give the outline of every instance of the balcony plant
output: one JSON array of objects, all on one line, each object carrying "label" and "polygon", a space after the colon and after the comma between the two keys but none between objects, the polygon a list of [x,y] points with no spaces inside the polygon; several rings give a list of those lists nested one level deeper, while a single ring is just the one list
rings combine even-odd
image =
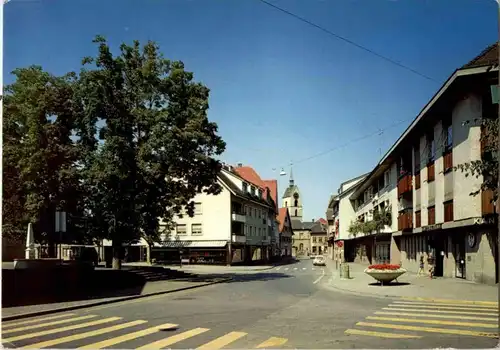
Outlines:
[{"label": "balcony plant", "polygon": [[371,265],[363,271],[367,274],[372,277],[383,285],[386,283],[389,283],[396,279],[408,271],[399,265],[385,264],[374,264],[376,265]]}]

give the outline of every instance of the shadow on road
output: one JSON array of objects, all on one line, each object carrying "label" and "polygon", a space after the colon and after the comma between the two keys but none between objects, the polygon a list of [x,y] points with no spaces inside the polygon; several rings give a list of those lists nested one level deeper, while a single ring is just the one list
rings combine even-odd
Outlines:
[{"label": "shadow on road", "polygon": [[370,286],[384,286],[382,287],[391,286],[403,286],[410,285],[410,283],[408,282],[396,282],[386,283],[382,285],[380,282],[372,282],[374,283],[369,283]]},{"label": "shadow on road", "polygon": [[[291,277],[281,273],[270,273],[260,272],[240,274],[236,273],[213,273],[198,275],[181,271],[167,269],[162,267],[123,267],[123,270],[99,269],[92,270],[84,269],[69,269],[61,268],[21,270],[3,270],[2,281],[2,307],[9,307],[79,301],[105,298],[135,296],[140,295],[146,283],[153,282],[170,281],[164,288],[172,288],[178,282],[212,282],[219,279],[232,278],[224,283],[237,283],[257,281],[266,281]],[[160,284],[158,290],[162,289]]]}]

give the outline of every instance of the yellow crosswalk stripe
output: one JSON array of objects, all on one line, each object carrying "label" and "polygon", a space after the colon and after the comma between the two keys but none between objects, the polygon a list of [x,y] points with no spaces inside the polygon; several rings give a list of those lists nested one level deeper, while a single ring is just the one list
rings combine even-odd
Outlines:
[{"label": "yellow crosswalk stripe", "polygon": [[391,307],[410,307],[418,309],[433,309],[454,310],[460,310],[481,311],[490,311],[492,312],[497,310],[493,308],[487,309],[475,307],[469,307],[449,306],[445,306],[437,305],[433,306],[415,305],[411,304],[407,305],[393,304],[388,305]]},{"label": "yellow crosswalk stripe", "polygon": [[156,326],[146,329],[127,334],[117,337],[108,339],[98,342],[81,347],[78,349],[99,349],[108,348],[115,345],[131,340],[151,334],[156,333],[162,329],[175,328],[179,326],[175,324],[171,324],[167,323],[169,324],[164,324]]},{"label": "yellow crosswalk stripe", "polygon": [[205,332],[210,330],[206,328],[196,328],[191,330],[178,334],[171,336],[137,348],[136,350],[153,349],[161,349],[181,341],[187,339]]},{"label": "yellow crosswalk stripe", "polygon": [[275,348],[282,345],[286,343],[288,339],[287,338],[271,337],[270,338],[258,345],[256,348]]},{"label": "yellow crosswalk stripe", "polygon": [[66,323],[74,322],[87,319],[96,317],[98,315],[86,315],[88,316],[84,316],[66,319],[50,322],[46,323],[42,323],[16,328],[10,329],[3,331],[2,330],[2,335],[6,334],[11,333],[30,330],[33,329],[47,327],[61,324]]},{"label": "yellow crosswalk stripe", "polygon": [[141,324],[148,322],[144,320],[138,320],[126,323],[108,327],[100,329],[72,335],[47,341],[41,342],[27,346],[22,348],[29,349],[37,349],[48,348],[61,344],[82,339],[107,333],[126,328],[135,326]]},{"label": "yellow crosswalk stripe", "polygon": [[[411,301],[393,301],[394,304],[407,305],[418,305],[437,306],[435,305],[442,306],[459,306],[466,307],[467,304],[459,303],[438,303]],[[498,308],[497,307],[493,305],[489,305],[471,304],[474,308],[483,309],[492,309],[496,310]]]},{"label": "yellow crosswalk stripe", "polygon": [[494,321],[492,322],[498,321],[498,318],[479,317],[473,316],[450,315],[436,314],[411,313],[399,312],[388,312],[378,311],[373,314],[382,315],[405,316],[422,317],[445,318],[455,319],[468,320]]},{"label": "yellow crosswalk stripe", "polygon": [[197,349],[205,350],[206,349],[220,349],[229,344],[247,335],[247,333],[243,332],[230,332],[199,347]]},{"label": "yellow crosswalk stripe", "polygon": [[[471,315],[478,315],[478,312],[457,311],[447,310],[428,310],[420,309],[404,308],[400,308],[389,307],[385,308],[381,308],[384,310],[395,311],[408,311],[412,312],[433,313],[441,313],[452,314]],[[497,313],[486,313],[482,312],[481,315],[488,316],[496,316],[499,314]]]},{"label": "yellow crosswalk stripe", "polygon": [[405,318],[385,317],[373,316],[369,316],[365,318],[371,320],[387,321],[396,322],[419,323],[427,324],[444,325],[460,326],[467,327],[490,328],[497,328],[498,326],[497,324],[485,323],[461,322],[452,321],[436,320],[415,319]]},{"label": "yellow crosswalk stripe", "polygon": [[498,307],[498,302],[488,301],[476,301],[466,300],[444,299],[430,298],[418,297],[401,297],[401,300],[425,301],[429,302],[438,303],[447,303],[475,305],[487,305],[494,306]]},{"label": "yellow crosswalk stripe", "polygon": [[19,321],[2,322],[1,325],[2,329],[9,327],[9,328],[14,326],[30,324],[39,322],[44,321],[73,316],[76,314],[72,313],[68,313],[66,314],[58,315],[39,318],[33,319],[31,318],[27,320]]},{"label": "yellow crosswalk stripe", "polygon": [[374,331],[369,331],[354,329],[349,329],[345,331],[345,333],[351,335],[361,335],[377,337],[386,338],[398,339],[413,338],[423,338],[420,336],[395,333],[378,332]]},{"label": "yellow crosswalk stripe", "polygon": [[442,328],[424,327],[419,326],[403,325],[389,324],[377,323],[363,322],[359,322],[355,325],[361,326],[392,329],[403,330],[420,331],[434,333],[451,334],[460,335],[464,335],[481,337],[496,338],[498,335],[495,333],[491,333],[474,331]]},{"label": "yellow crosswalk stripe", "polygon": [[53,329],[26,334],[21,335],[3,339],[3,341],[7,342],[11,342],[21,340],[38,337],[67,331],[98,325],[115,321],[122,319],[121,317],[112,317],[108,318],[95,321],[74,325]]}]

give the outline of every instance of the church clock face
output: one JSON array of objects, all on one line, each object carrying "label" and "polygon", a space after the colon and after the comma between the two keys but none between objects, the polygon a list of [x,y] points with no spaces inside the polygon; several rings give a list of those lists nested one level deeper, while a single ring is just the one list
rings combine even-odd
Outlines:
[{"label": "church clock face", "polygon": [[299,194],[298,193],[294,193],[293,197],[294,199],[298,199],[299,198]]}]

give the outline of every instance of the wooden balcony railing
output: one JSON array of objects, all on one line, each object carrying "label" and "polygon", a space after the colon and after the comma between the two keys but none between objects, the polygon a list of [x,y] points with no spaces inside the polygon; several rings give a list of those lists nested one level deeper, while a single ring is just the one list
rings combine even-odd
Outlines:
[{"label": "wooden balcony railing", "polygon": [[495,211],[495,206],[492,200],[493,200],[493,191],[491,190],[485,190],[481,192],[482,215],[486,215],[493,214],[497,211]]},{"label": "wooden balcony railing", "polygon": [[415,177],[415,190],[420,189],[421,185],[421,178],[420,173],[419,171],[416,175],[415,173],[414,179]]},{"label": "wooden balcony railing", "polygon": [[412,176],[410,174],[403,176],[398,182],[398,197],[408,192],[412,191]]},{"label": "wooden balcony railing", "polygon": [[444,172],[446,172],[452,169],[453,165],[453,154],[450,150],[449,152],[447,152],[443,155],[444,167]]},{"label": "wooden balcony railing", "polygon": [[415,212],[415,227],[417,228],[421,227],[421,212],[420,210]]},{"label": "wooden balcony railing", "polygon": [[398,231],[409,230],[407,229],[412,229],[413,225],[413,221],[412,218],[413,212],[411,211],[407,211],[399,214],[398,219]]},{"label": "wooden balcony railing", "polygon": [[432,163],[427,166],[427,181],[430,182],[435,180],[435,165],[436,164]]}]

